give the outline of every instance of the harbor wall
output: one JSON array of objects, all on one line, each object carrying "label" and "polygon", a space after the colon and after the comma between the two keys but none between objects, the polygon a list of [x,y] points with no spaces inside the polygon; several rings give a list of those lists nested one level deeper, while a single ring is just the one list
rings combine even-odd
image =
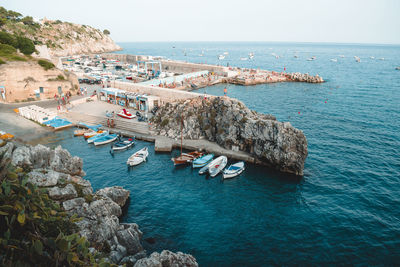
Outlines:
[{"label": "harbor wall", "polygon": [[[226,67],[214,65],[193,63],[186,62],[180,61],[164,60],[160,60],[162,66],[162,70],[165,71],[179,73],[189,73],[193,72],[206,71],[213,72],[220,75],[225,76],[229,69]],[[135,64],[139,61],[151,60],[154,58],[150,56],[131,55],[125,54],[106,53],[101,56],[110,60],[116,60],[124,62],[131,64]]]},{"label": "harbor wall", "polygon": [[173,102],[178,100],[189,99],[197,97],[202,97],[205,95],[196,93],[173,89],[156,87],[157,86],[144,85],[126,82],[115,81],[114,87],[119,89],[138,93],[151,95],[160,97],[163,103],[169,102]]}]

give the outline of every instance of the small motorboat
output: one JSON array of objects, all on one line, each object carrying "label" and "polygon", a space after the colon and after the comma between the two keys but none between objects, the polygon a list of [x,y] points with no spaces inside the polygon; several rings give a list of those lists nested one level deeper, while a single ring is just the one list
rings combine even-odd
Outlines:
[{"label": "small motorboat", "polygon": [[86,133],[93,132],[93,130],[89,129],[76,129],[74,132],[74,136],[82,136]]},{"label": "small motorboat", "polygon": [[102,145],[110,143],[114,141],[118,138],[118,135],[116,134],[108,134],[110,135],[106,135],[98,138],[93,142],[95,146]]},{"label": "small motorboat", "polygon": [[217,175],[224,169],[227,164],[227,157],[225,156],[220,156],[212,161],[209,166],[208,171],[211,177],[215,177]]},{"label": "small motorboat", "polygon": [[125,78],[128,80],[132,80],[134,78],[131,76],[126,76]]},{"label": "small motorboat", "polygon": [[397,67],[394,69],[399,70],[400,70],[400,67]]},{"label": "small motorboat", "polygon": [[235,177],[239,175],[244,171],[245,167],[245,165],[243,161],[230,165],[227,169],[226,168],[223,172],[223,179],[229,179]]},{"label": "small motorboat", "polygon": [[219,54],[218,59],[221,60],[225,59],[225,55],[220,55]]},{"label": "small motorboat", "polygon": [[98,133],[94,136],[87,139],[87,143],[89,144],[94,142],[97,139],[103,137],[107,135],[109,135],[109,133],[107,132],[101,132],[103,133]]},{"label": "small motorboat", "polygon": [[85,139],[88,139],[97,135],[101,133],[103,133],[103,132],[102,130],[96,131],[92,131],[94,130],[90,131],[89,131],[83,135]]},{"label": "small motorboat", "polygon": [[210,165],[211,163],[212,162],[209,163],[203,167],[199,170],[199,174],[202,175],[207,173]]},{"label": "small motorboat", "polygon": [[245,61],[249,60],[248,59],[248,57],[241,57],[240,60]]},{"label": "small motorboat", "polygon": [[127,165],[132,166],[138,165],[144,161],[146,161],[146,159],[148,155],[148,148],[146,147],[138,151],[129,157],[127,161]]},{"label": "small motorboat", "polygon": [[127,149],[133,146],[134,144],[134,138],[128,138],[130,139],[122,140],[120,139],[119,141],[113,144],[111,148],[111,152],[115,151],[119,151]]},{"label": "small motorboat", "polygon": [[209,154],[202,156],[194,160],[193,159],[192,166],[194,168],[200,168],[205,166],[209,163],[211,162],[214,157],[214,154]]},{"label": "small motorboat", "polygon": [[132,114],[127,110],[126,109],[122,109],[119,113],[117,113],[118,116],[123,118],[130,119],[135,118],[136,116]]},{"label": "small motorboat", "polygon": [[330,61],[335,62],[337,62],[337,59],[333,58],[334,59],[330,59]]},{"label": "small motorboat", "polygon": [[192,151],[194,152],[186,153],[181,153],[181,155],[177,157],[171,159],[174,163],[175,166],[190,163],[194,160],[202,156],[203,154],[203,153],[196,151]]},{"label": "small motorboat", "polygon": [[358,56],[354,56],[354,58],[356,61],[357,62],[361,62],[360,58]]},{"label": "small motorboat", "polygon": [[5,131],[0,131],[0,139],[5,140],[11,139],[15,136],[9,133],[3,132]]}]

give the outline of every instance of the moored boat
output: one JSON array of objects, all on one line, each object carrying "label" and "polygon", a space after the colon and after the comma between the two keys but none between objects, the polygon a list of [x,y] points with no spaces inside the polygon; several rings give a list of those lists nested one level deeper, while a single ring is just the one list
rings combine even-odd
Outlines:
[{"label": "moored boat", "polygon": [[102,145],[110,143],[114,141],[118,138],[118,135],[116,134],[108,134],[110,135],[106,135],[98,138],[93,141],[95,142],[93,142],[95,146]]},{"label": "moored boat", "polygon": [[76,129],[74,132],[74,136],[82,136],[86,133],[92,132],[94,130],[88,129]]},{"label": "moored boat", "polygon": [[85,135],[83,135],[85,139],[88,139],[97,135],[101,133],[103,133],[103,131],[101,130],[97,131],[90,131],[86,133],[83,134]]},{"label": "moored boat", "polygon": [[94,136],[91,137],[87,139],[87,143],[89,144],[94,142],[96,139],[100,138],[109,134],[107,131],[106,132],[98,133]]},{"label": "moored boat", "polygon": [[235,177],[239,175],[244,171],[245,167],[245,165],[243,161],[230,165],[227,169],[226,168],[223,172],[223,179],[227,179]]},{"label": "moored boat", "polygon": [[209,166],[208,171],[211,177],[215,177],[217,175],[224,169],[227,164],[227,157],[225,156],[220,156],[212,161]]},{"label": "moored boat", "polygon": [[209,163],[200,169],[198,173],[201,175],[206,174],[208,171],[209,167],[211,163],[212,162]]},{"label": "moored boat", "polygon": [[202,156],[194,160],[193,159],[192,166],[194,168],[200,168],[205,166],[209,163],[211,162],[214,157],[214,154],[209,154]]},{"label": "moored boat", "polygon": [[133,146],[134,144],[134,138],[130,138],[126,140],[120,140],[112,145],[111,150],[112,151],[119,151],[127,149]]},{"label": "moored boat", "polygon": [[174,163],[175,166],[190,163],[194,160],[202,156],[203,154],[203,153],[196,151],[192,151],[194,152],[185,153],[181,153],[181,155],[177,157],[171,159]]},{"label": "moored boat", "polygon": [[138,165],[144,161],[146,161],[146,159],[148,155],[148,149],[149,148],[145,147],[144,148],[138,151],[129,157],[127,161],[127,165],[132,166]]}]

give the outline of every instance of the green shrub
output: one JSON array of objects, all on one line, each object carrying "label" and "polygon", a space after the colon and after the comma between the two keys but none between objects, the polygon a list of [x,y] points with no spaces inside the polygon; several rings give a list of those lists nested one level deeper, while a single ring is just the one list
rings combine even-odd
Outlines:
[{"label": "green shrub", "polygon": [[46,71],[55,67],[56,66],[52,63],[46,60],[40,59],[39,61],[38,59],[38,64],[43,67]]},{"label": "green shrub", "polygon": [[22,53],[26,55],[31,55],[34,51],[35,53],[35,46],[32,40],[29,39],[25,37],[19,36],[16,38],[17,42],[17,47]]},{"label": "green shrub", "polygon": [[6,62],[0,58],[0,65],[3,64],[7,63]]},{"label": "green shrub", "polygon": [[13,46],[6,44],[0,44],[0,56],[8,56],[17,52],[15,48]]},{"label": "green shrub", "polygon": [[14,47],[17,47],[17,42],[15,36],[11,34],[4,31],[1,31],[0,34],[0,43],[5,44],[7,44]]},{"label": "green shrub", "polygon": [[106,29],[104,31],[103,29],[103,34],[109,35],[110,33],[110,31]]}]

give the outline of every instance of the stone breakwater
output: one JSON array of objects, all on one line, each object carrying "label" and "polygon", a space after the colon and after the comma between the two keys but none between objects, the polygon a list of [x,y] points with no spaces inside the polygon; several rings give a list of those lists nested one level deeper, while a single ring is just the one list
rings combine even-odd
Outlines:
[{"label": "stone breakwater", "polygon": [[260,163],[271,166],[283,172],[292,173],[298,175],[303,175],[304,163],[307,156],[307,141],[304,133],[300,130],[295,128],[288,122],[279,122],[273,115],[261,114],[249,109],[240,101],[226,97],[212,97],[206,99],[199,97],[192,99],[173,103],[169,103],[160,108],[152,119],[153,125],[153,131],[157,134],[179,139],[181,135],[181,121],[183,118],[183,128],[182,133],[184,139],[205,139],[216,143],[225,148],[235,150],[239,150],[250,153],[258,158]]},{"label": "stone breakwater", "polygon": [[269,83],[286,82],[295,82],[318,83],[322,83],[324,82],[323,78],[318,75],[313,76],[309,74],[297,73],[279,73],[272,71],[259,70],[251,69],[246,69],[241,71],[239,75],[232,77],[224,79],[223,82],[247,86],[249,85],[253,85]]},{"label": "stone breakwater", "polygon": [[199,266],[193,256],[179,252],[175,253],[165,250],[160,253],[154,252],[148,257],[141,243],[142,233],[136,223],[120,223],[119,218],[122,214],[122,209],[130,195],[129,191],[117,186],[104,188],[94,192],[89,181],[82,178],[85,174],[82,169],[83,165],[82,159],[71,156],[69,152],[59,146],[53,150],[42,145],[17,147],[14,143],[10,142],[0,148],[0,170],[10,163],[15,166],[31,170],[28,174],[28,181],[47,190],[50,198],[58,202],[69,215],[77,215],[83,219],[77,223],[80,235],[86,237],[93,246],[89,250],[93,252],[108,245],[110,251],[108,255],[110,262],[117,264],[137,267],[158,266]]}]

